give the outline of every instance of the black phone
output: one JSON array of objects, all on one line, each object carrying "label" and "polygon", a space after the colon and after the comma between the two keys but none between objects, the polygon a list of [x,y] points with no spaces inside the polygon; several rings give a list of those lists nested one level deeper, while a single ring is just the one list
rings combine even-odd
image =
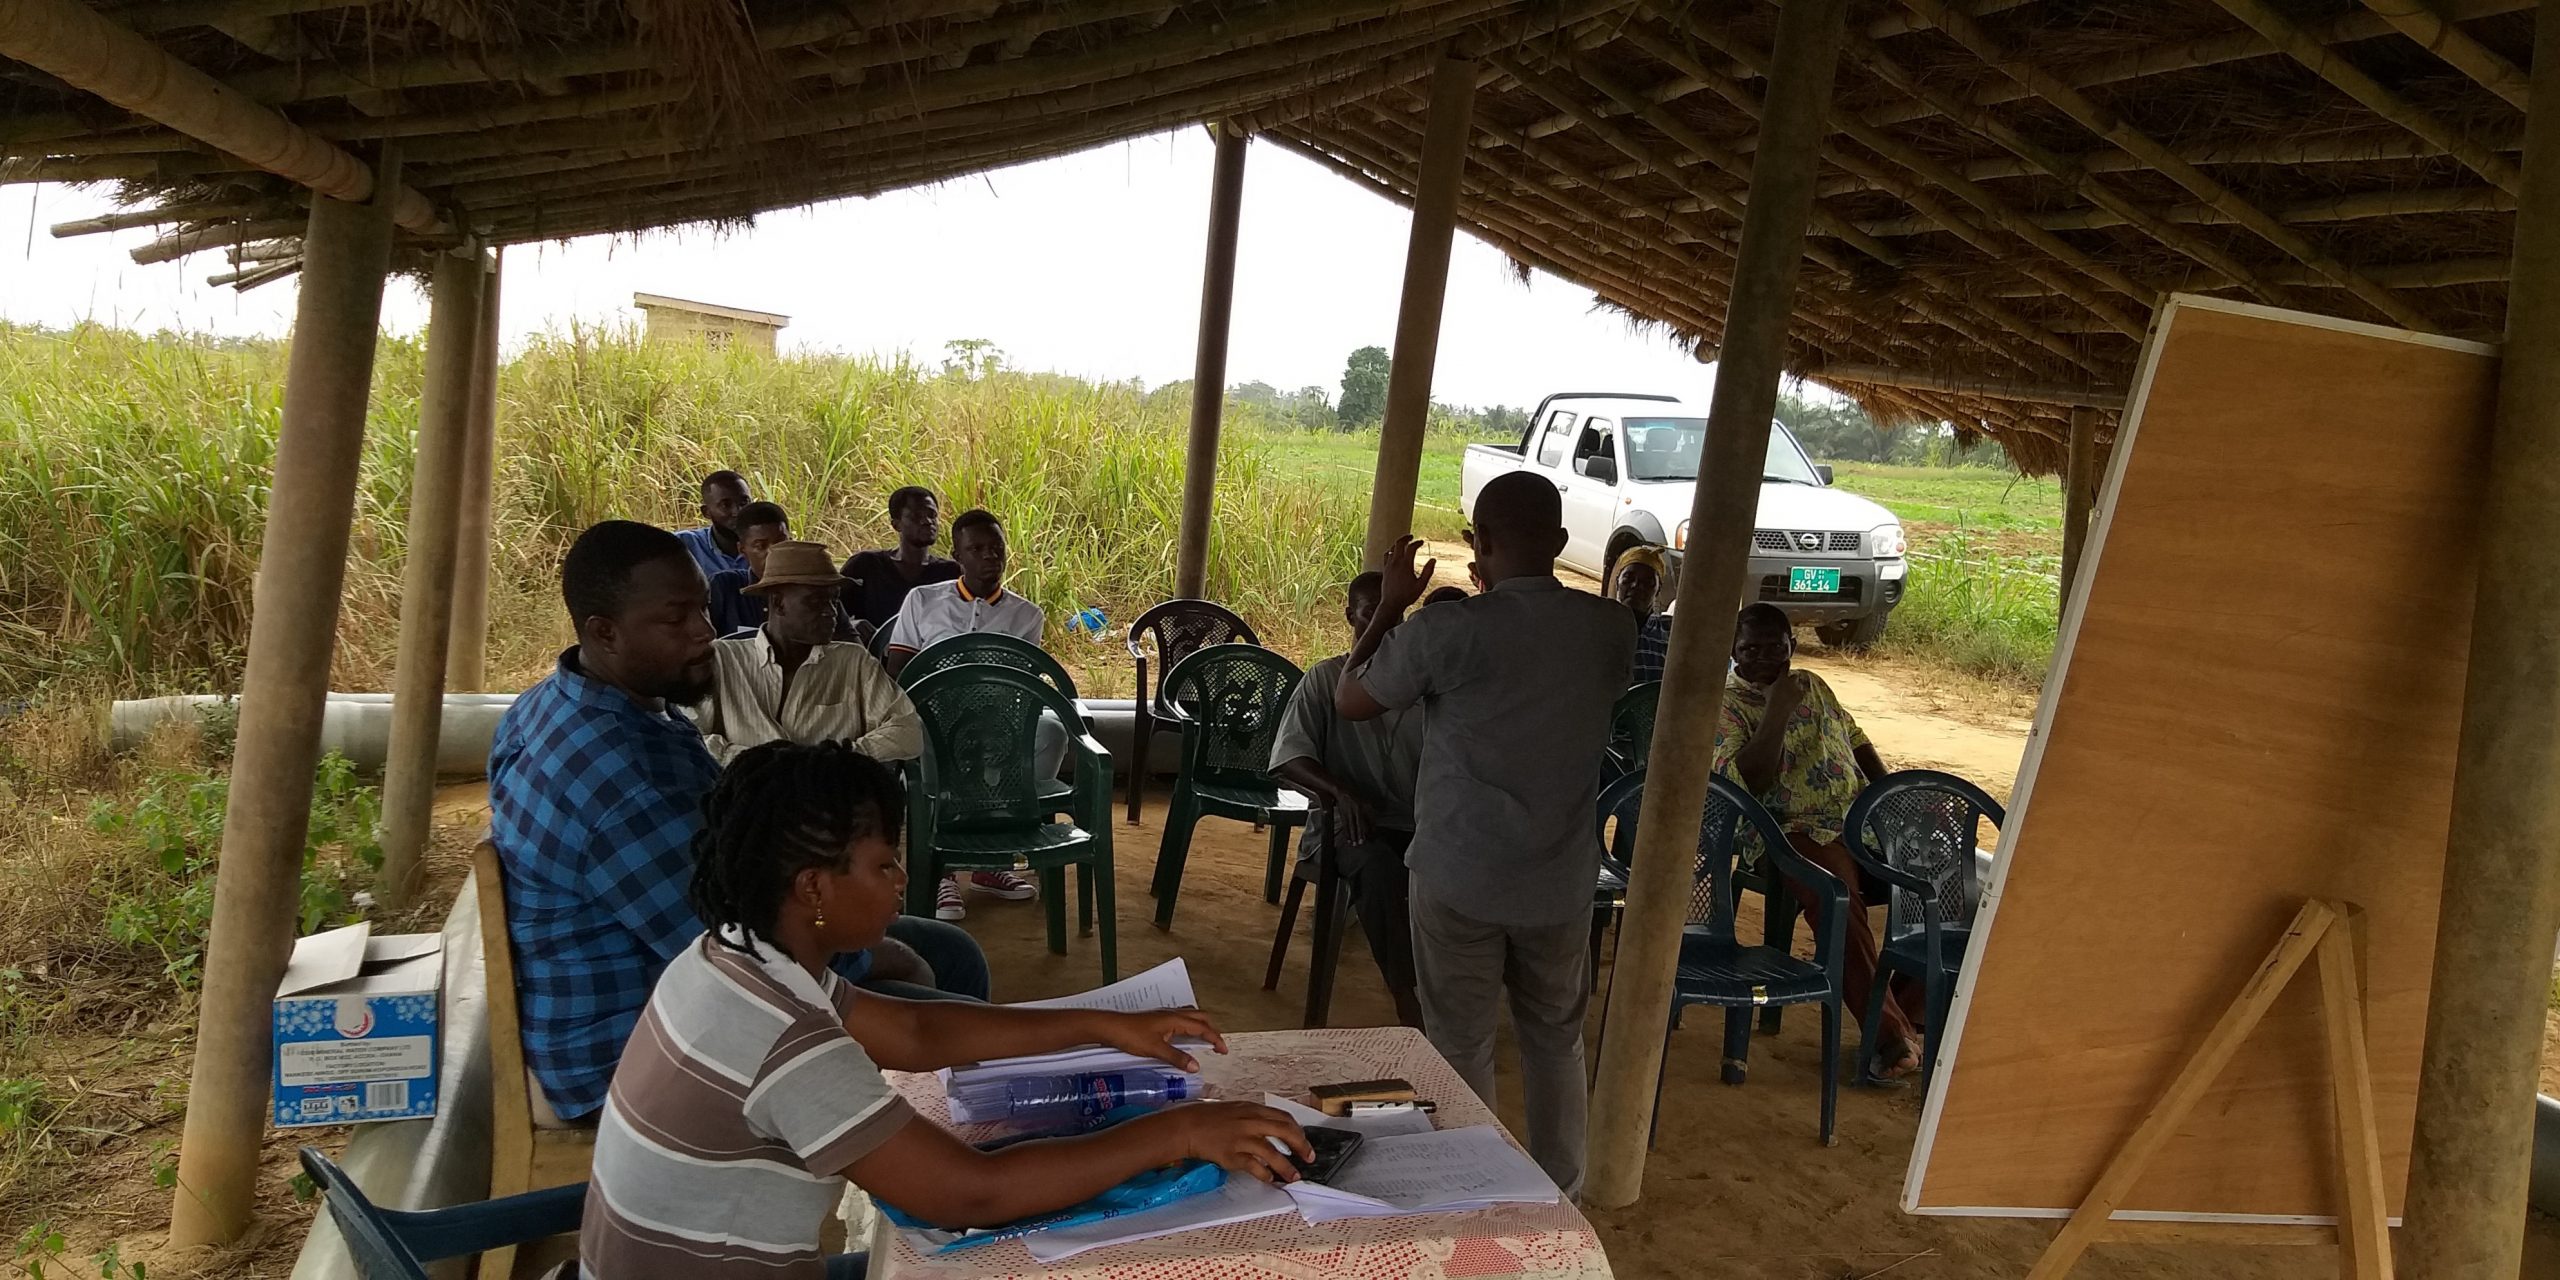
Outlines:
[{"label": "black phone", "polygon": [[1314,1152],[1313,1161],[1291,1157],[1303,1179],[1327,1185],[1342,1169],[1363,1141],[1363,1135],[1355,1131],[1322,1126],[1309,1126],[1303,1130]]}]

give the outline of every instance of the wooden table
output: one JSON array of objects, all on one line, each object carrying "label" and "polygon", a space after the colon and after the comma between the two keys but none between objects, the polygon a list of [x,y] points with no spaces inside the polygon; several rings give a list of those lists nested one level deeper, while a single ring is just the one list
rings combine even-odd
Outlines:
[{"label": "wooden table", "polygon": [[[1509,1205],[1462,1213],[1350,1220],[1310,1226],[1294,1213],[1095,1250],[1043,1268],[1019,1241],[1003,1241],[928,1261],[879,1219],[870,1244],[873,1280],[988,1280],[1031,1275],[1101,1280],[1302,1280],[1314,1277],[1413,1280],[1478,1277],[1607,1278],[1611,1271],[1591,1225],[1571,1204]],[[1435,1121],[1443,1128],[1500,1123],[1417,1030],[1393,1027],[1244,1033],[1230,1036],[1231,1055],[1202,1055],[1209,1097],[1256,1101],[1267,1091],[1307,1102],[1307,1085],[1329,1081],[1401,1076],[1440,1105]],[[889,1072],[888,1077],[921,1114],[947,1124],[947,1105],[935,1075]],[[980,1140],[997,1133],[992,1126],[957,1126],[963,1139]]]}]

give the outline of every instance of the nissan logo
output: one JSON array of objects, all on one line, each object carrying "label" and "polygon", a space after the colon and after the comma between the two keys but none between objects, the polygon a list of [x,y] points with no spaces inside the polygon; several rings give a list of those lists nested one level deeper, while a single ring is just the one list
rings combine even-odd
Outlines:
[{"label": "nissan logo", "polygon": [[1801,532],[1795,535],[1798,548],[1807,551],[1815,551],[1821,548],[1823,541],[1822,535],[1817,532]]}]

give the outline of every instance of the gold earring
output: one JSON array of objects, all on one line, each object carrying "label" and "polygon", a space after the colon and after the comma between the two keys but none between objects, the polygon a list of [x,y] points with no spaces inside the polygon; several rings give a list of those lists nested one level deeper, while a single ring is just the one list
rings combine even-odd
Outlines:
[{"label": "gold earring", "polygon": [[826,922],[822,907],[816,909],[813,918],[813,927],[823,928]]}]

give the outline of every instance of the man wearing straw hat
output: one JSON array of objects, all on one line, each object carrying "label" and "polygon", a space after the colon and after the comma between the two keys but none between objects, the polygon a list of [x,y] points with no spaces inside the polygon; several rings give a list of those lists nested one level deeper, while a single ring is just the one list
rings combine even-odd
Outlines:
[{"label": "man wearing straw hat", "polygon": [[922,752],[922,724],[916,709],[886,670],[859,644],[835,643],[841,578],[824,543],[782,540],[766,551],[763,574],[741,591],[763,603],[763,625],[752,632],[717,640],[713,647],[716,678],[712,692],[694,711],[708,748],[723,764],[753,746],[784,739],[803,744],[843,739],[861,753],[886,762],[917,758]]}]

